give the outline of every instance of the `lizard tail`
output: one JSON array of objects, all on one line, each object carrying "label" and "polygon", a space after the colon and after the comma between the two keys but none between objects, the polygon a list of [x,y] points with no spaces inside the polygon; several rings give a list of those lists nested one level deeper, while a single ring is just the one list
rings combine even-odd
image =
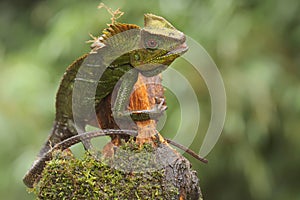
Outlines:
[{"label": "lizard tail", "polygon": [[[38,159],[34,162],[32,166],[25,175],[23,179],[24,184],[29,188],[33,188],[35,183],[38,182],[41,177],[41,175],[45,166],[46,166],[46,162],[51,160],[53,151],[59,149],[63,150],[68,148],[75,144],[76,144],[83,141],[84,140],[89,140],[96,137],[102,136],[123,135],[127,135],[136,136],[137,132],[133,130],[117,130],[107,129],[105,130],[93,131],[84,133],[70,137],[56,144],[52,147]],[[41,151],[46,149],[48,147],[44,147]]]}]

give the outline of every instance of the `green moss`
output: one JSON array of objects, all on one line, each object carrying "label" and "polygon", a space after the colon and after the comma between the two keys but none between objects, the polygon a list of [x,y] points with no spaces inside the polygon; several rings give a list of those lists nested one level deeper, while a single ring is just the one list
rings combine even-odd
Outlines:
[{"label": "green moss", "polygon": [[74,158],[70,152],[63,152],[59,151],[55,152],[54,159],[48,163],[43,173],[40,181],[35,187],[33,191],[36,195],[38,199],[112,199],[116,200],[131,199],[178,199],[179,193],[178,189],[169,181],[165,177],[165,170],[162,166],[156,159],[153,148],[149,145],[144,145],[141,149],[132,141],[122,146],[116,150],[114,158],[110,160],[97,159],[87,152],[83,159]]}]

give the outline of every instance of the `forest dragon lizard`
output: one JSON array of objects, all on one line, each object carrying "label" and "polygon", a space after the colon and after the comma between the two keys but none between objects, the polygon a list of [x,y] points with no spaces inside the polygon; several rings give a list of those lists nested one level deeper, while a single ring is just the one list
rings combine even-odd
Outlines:
[{"label": "forest dragon lizard", "polygon": [[[151,77],[157,75],[167,68],[174,60],[187,51],[188,48],[185,42],[185,35],[172,26],[168,21],[161,17],[151,14],[145,14],[144,19],[144,29],[138,26],[133,24],[114,23],[104,30],[102,35],[92,44],[92,51],[78,59],[67,68],[59,87],[56,98],[56,115],[53,128],[46,142],[40,151],[38,157],[29,171],[28,171],[23,180],[27,187],[32,187],[39,178],[45,165],[44,156],[57,144],[69,138],[78,134],[80,129],[84,133],[86,125],[95,125],[91,115],[91,109],[86,105],[93,105],[93,109],[99,106],[101,100],[112,92],[118,81],[121,81],[115,101],[112,107],[112,113],[115,118],[120,118],[130,115],[134,121],[149,119],[149,114],[163,111],[156,108],[152,110],[139,112],[135,113],[126,111],[126,103],[130,97],[131,91],[137,79],[139,73],[147,77]],[[90,148],[89,141],[83,138],[82,141],[86,149]],[[118,133],[118,131],[103,130],[104,133]],[[78,90],[80,95],[74,95],[74,89]],[[81,111],[74,113],[74,109]],[[96,91],[92,91],[94,87]]]}]

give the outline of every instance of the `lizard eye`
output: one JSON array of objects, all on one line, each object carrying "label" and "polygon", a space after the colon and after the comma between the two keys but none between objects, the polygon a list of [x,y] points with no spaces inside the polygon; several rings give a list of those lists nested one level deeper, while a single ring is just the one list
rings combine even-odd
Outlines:
[{"label": "lizard eye", "polygon": [[158,46],[158,42],[154,39],[149,39],[146,43],[146,48],[152,49],[156,49]]}]

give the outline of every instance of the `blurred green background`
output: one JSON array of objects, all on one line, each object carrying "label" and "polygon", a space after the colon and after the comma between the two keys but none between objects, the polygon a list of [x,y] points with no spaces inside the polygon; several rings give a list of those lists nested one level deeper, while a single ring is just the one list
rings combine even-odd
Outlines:
[{"label": "blurred green background", "polygon": [[[126,13],[119,21],[143,25],[143,14],[148,12],[163,16],[185,33],[202,44],[217,64],[224,80],[227,94],[227,116],[223,134],[215,147],[208,157],[210,164],[204,165],[187,156],[197,171],[204,197],[209,200],[255,199],[259,200],[270,199],[275,200],[300,199],[300,124],[300,22],[300,0],[267,0],[263,1],[253,0],[244,1],[230,0],[226,1],[210,0],[206,1],[188,0],[129,0],[125,1],[107,0],[106,4],[114,9],[119,8]],[[8,200],[17,199],[34,199],[33,195],[28,194],[21,178],[29,167],[51,128],[54,115],[54,100],[59,81],[67,66],[78,57],[89,50],[89,45],[84,43],[89,39],[88,32],[97,36],[110,20],[109,14],[104,10],[96,10],[99,1],[59,0],[46,1],[26,0],[1,0],[0,6],[0,198]],[[206,86],[203,81],[195,88],[201,108],[201,120],[198,138],[202,138],[207,128],[210,117],[210,101]],[[173,108],[177,103],[170,93],[167,98],[169,108],[168,116],[179,116]],[[199,151],[199,140],[195,140],[191,148]],[[167,122],[167,126],[172,126],[179,118],[170,117],[171,122]],[[187,70],[190,80],[193,80],[192,73]],[[178,60],[177,65],[184,62]]]}]

